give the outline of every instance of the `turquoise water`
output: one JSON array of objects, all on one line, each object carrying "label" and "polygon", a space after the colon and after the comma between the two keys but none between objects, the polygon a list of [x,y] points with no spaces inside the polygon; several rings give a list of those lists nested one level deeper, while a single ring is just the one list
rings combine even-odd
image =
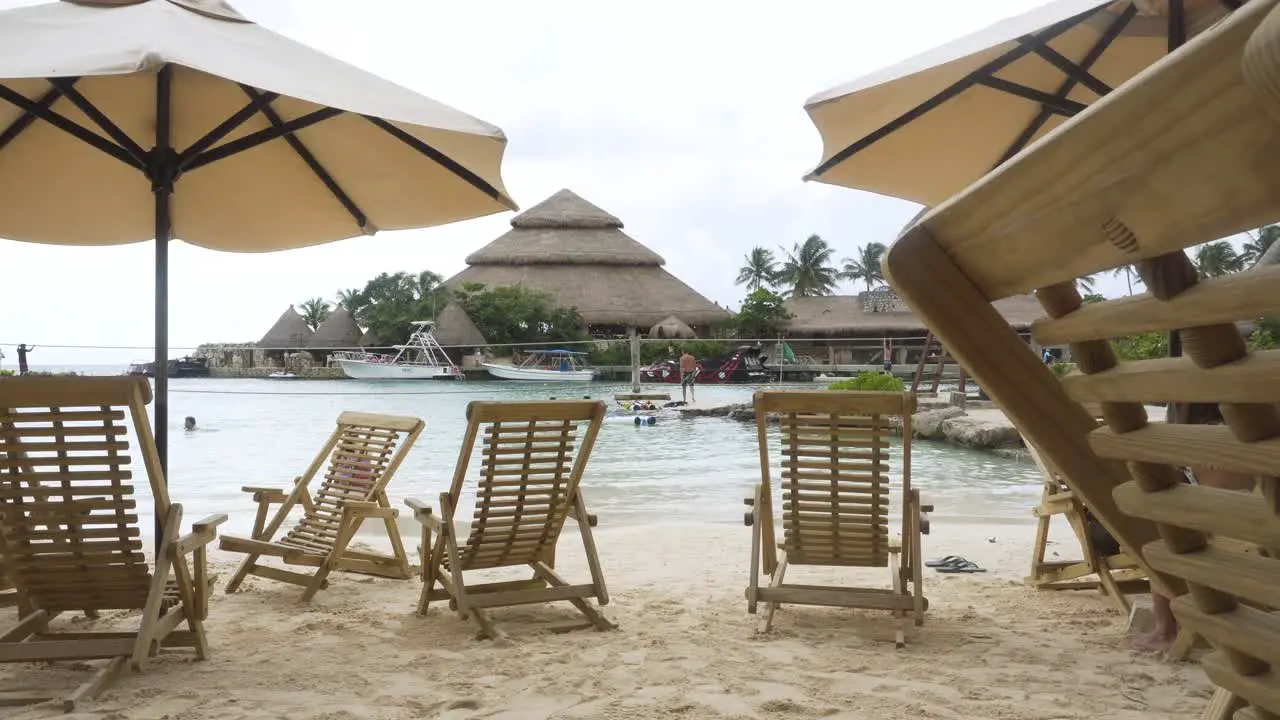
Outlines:
[{"label": "turquoise water", "polygon": [[[255,506],[240,486],[285,486],[304,470],[332,430],[334,419],[344,410],[410,415],[425,419],[426,428],[390,486],[391,503],[408,515],[402,499],[412,496],[434,503],[439,493],[447,489],[465,426],[464,411],[472,399],[519,400],[592,396],[614,405],[612,395],[628,387],[601,383],[570,386],[492,381],[393,383],[362,381],[313,381],[186,379],[171,381],[170,406],[169,474],[171,498],[184,505],[188,522],[215,511],[231,515],[225,531],[244,533],[252,527]],[[635,427],[628,418],[609,419],[601,432],[582,487],[589,507],[608,526],[659,521],[739,523],[744,509],[743,502],[759,475],[754,425],[717,418],[663,417],[653,426]],[[1030,509],[1040,498],[1039,474],[1033,465],[936,442],[914,442],[912,482],[938,507],[933,517],[956,522],[994,524],[1031,523]],[[698,387],[699,405],[749,401],[753,387]],[[196,416],[200,429],[189,434],[181,429],[184,416]],[[141,493],[139,513],[149,513],[147,493]],[[463,495],[464,512],[469,515],[471,496]],[[146,477],[135,461],[135,478]],[[897,456],[890,467],[901,471]]]}]

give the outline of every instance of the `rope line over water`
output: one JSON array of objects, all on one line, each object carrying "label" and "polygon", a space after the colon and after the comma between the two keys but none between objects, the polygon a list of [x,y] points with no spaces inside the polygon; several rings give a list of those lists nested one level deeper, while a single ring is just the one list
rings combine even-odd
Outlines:
[{"label": "rope line over water", "polygon": [[[859,342],[878,347],[883,344],[884,339],[891,339],[895,345],[912,342],[923,342],[927,336],[890,337],[877,338],[864,336],[796,336],[781,338],[698,338],[694,339],[638,338],[641,343],[679,344],[689,342],[721,342],[727,344],[754,344],[769,345],[781,342],[793,343],[802,342]],[[208,343],[198,346],[170,346],[169,351],[193,351],[205,348],[223,352],[232,352],[242,350],[285,351],[312,350],[317,351],[362,350],[362,346],[304,347],[266,347],[247,344],[228,343],[224,344]],[[585,340],[495,343],[489,345],[501,347],[551,347],[577,345],[624,344],[629,342],[628,337]],[[100,345],[66,344],[32,342],[28,346],[58,349],[153,351],[155,346],[145,345]],[[18,342],[0,341],[0,346],[18,346]],[[471,345],[442,345],[443,348],[475,347]],[[392,345],[367,346],[371,349],[388,348]]]}]

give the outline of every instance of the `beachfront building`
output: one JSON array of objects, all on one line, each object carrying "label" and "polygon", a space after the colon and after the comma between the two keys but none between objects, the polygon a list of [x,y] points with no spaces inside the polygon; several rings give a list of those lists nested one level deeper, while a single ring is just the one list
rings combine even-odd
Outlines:
[{"label": "beachfront building", "polygon": [[635,327],[642,333],[671,315],[706,336],[712,325],[729,320],[730,314],[664,269],[665,259],[623,232],[623,221],[565,188],[510,220],[512,229],[466,258],[468,267],[445,282],[455,290],[467,283],[481,283],[489,287],[517,285],[551,294],[559,306],[575,307],[596,337],[616,337]]},{"label": "beachfront building", "polygon": [[[918,363],[928,331],[924,324],[890,288],[884,287],[852,295],[790,298],[784,305],[793,316],[785,324],[783,329],[793,352],[800,358],[807,357],[824,364],[878,364],[884,361],[883,351],[888,346],[894,363],[900,365]],[[1045,315],[1037,300],[1030,294],[998,300],[994,305],[1010,326],[1030,342],[1030,323]]]},{"label": "beachfront building", "polygon": [[258,342],[249,367],[284,367],[287,357],[307,348],[314,333],[292,304],[281,315],[276,322]]},{"label": "beachfront building", "polygon": [[349,311],[341,306],[331,311],[325,320],[321,322],[309,339],[307,343],[312,358],[319,363],[325,364],[334,350],[348,350],[357,348],[364,333],[354,319]]},{"label": "beachfront building", "polygon": [[478,364],[477,356],[488,344],[486,339],[460,304],[456,302],[451,302],[437,315],[434,333],[435,337],[452,361],[460,365],[471,365]]}]

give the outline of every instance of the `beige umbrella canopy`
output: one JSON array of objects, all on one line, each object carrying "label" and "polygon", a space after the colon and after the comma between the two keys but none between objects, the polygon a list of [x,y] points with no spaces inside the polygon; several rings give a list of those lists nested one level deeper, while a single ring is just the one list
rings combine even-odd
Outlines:
[{"label": "beige umbrella canopy", "polygon": [[668,317],[651,327],[649,331],[649,336],[656,338],[679,339],[694,339],[698,336],[688,325],[675,316],[668,316]]},{"label": "beige umbrella canopy", "polygon": [[1069,118],[1239,6],[1240,0],[1057,0],[895,65],[813,96],[804,106],[824,140],[822,161],[805,179],[861,189],[933,206],[948,198]]},{"label": "beige umbrella canopy", "polygon": [[301,247],[384,230],[427,227],[515,208],[500,179],[500,165],[506,140],[498,128],[250,23],[223,0],[65,0],[0,12],[0,206],[0,237],[53,244],[106,245],[156,239],[156,442],[164,464],[167,433],[167,247],[171,237],[212,249],[251,252]]}]

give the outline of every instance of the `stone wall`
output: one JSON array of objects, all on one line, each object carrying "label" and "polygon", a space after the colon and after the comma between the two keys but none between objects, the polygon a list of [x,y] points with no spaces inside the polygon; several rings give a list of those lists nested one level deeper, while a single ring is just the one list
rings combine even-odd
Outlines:
[{"label": "stone wall", "polygon": [[[273,373],[282,371],[279,367],[216,367],[210,369],[210,377],[219,378],[265,378]],[[345,375],[340,367],[305,367],[292,372],[302,379],[344,379]]]}]

